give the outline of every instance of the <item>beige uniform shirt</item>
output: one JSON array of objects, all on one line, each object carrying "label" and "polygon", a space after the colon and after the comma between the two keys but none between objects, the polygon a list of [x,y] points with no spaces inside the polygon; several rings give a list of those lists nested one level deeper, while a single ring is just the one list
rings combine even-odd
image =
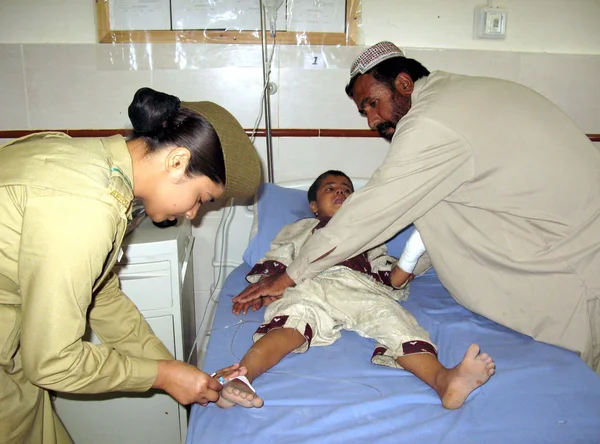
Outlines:
[{"label": "beige uniform shirt", "polygon": [[[501,80],[435,72],[416,82],[410,112],[399,122],[387,156],[365,187],[351,195],[327,226],[309,239],[296,259],[288,268],[288,275],[297,282],[312,277],[331,266],[383,242],[412,222],[419,230],[440,280],[456,300],[468,308],[504,325],[540,340],[576,351],[594,368],[600,369],[600,153],[577,126],[558,108],[536,92],[515,83]],[[328,257],[317,259],[332,250]]]},{"label": "beige uniform shirt", "polygon": [[[42,442],[53,442],[47,429],[53,421],[47,394],[39,388],[71,393],[98,393],[114,391],[147,391],[157,378],[157,359],[174,359],[152,331],[135,306],[120,290],[118,279],[111,271],[119,253],[133,195],[131,157],[122,136],[99,139],[72,139],[61,133],[44,133],[21,139],[0,148],[0,406],[0,442]],[[95,345],[82,340],[86,327],[86,319],[103,344]]]}]

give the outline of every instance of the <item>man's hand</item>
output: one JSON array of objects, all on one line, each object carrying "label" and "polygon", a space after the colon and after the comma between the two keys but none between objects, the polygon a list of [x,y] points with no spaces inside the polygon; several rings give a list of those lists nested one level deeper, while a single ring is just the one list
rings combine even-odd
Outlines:
[{"label": "man's hand", "polygon": [[258,311],[261,307],[270,305],[273,302],[283,297],[282,295],[280,296],[270,296],[260,297],[251,301],[242,303],[234,302],[233,305],[232,312],[236,315],[240,315],[241,312],[243,315],[247,314],[248,309],[252,307],[252,311]]},{"label": "man's hand", "polygon": [[263,305],[263,298],[259,298],[248,302],[241,303],[237,302],[233,302],[232,312],[236,315],[240,315],[241,312],[245,316],[251,307],[252,311],[256,311],[260,309]]},{"label": "man's hand", "polygon": [[[236,304],[244,304],[258,299],[262,297],[269,297],[260,305],[268,305],[275,300],[280,298],[285,290],[296,285],[286,272],[284,272],[277,275],[265,277],[255,283],[250,285],[237,296],[233,298],[234,308],[236,307]],[[251,305],[249,305],[244,312],[245,313]]]},{"label": "man's hand", "polygon": [[[175,399],[179,403],[186,405],[193,403],[198,403],[205,406],[210,402],[216,402],[219,397],[219,392],[223,386],[215,379],[206,373],[193,366],[183,362],[174,360],[162,360],[158,362],[158,375],[152,387],[162,389]],[[229,367],[229,375],[231,378],[246,374],[246,367],[239,367],[239,363]]]}]

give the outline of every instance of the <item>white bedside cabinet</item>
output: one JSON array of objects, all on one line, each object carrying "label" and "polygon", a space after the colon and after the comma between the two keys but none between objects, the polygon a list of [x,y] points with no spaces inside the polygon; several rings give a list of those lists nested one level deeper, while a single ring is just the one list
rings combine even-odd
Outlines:
[{"label": "white bedside cabinet", "polygon": [[[177,359],[186,361],[196,334],[195,319],[192,252],[194,241],[189,220],[180,220],[176,226],[168,228],[156,228],[147,217],[123,242],[124,255],[114,269],[120,277],[122,290],[137,306],[155,333]],[[187,411],[169,396],[159,391],[140,394],[75,395],[58,393],[54,403],[56,411],[76,444],[179,444],[185,441],[187,426]],[[195,366],[197,358],[195,351],[190,362]],[[90,334],[92,342],[99,342],[95,335]]]}]

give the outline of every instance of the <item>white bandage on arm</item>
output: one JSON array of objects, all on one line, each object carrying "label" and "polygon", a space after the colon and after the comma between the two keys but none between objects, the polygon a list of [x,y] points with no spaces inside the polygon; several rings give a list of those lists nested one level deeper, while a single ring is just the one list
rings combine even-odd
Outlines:
[{"label": "white bandage on arm", "polygon": [[426,249],[422,240],[420,233],[415,229],[409,238],[406,244],[403,252],[398,262],[399,267],[406,272],[411,273],[413,272],[421,256],[425,253]]}]

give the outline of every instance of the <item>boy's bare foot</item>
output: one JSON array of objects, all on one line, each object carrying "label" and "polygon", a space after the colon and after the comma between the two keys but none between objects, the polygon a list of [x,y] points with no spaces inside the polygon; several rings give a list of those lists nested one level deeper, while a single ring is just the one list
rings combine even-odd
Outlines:
[{"label": "boy's bare foot", "polygon": [[470,393],[488,381],[495,371],[495,364],[492,358],[486,353],[479,354],[480,349],[478,345],[472,344],[467,351],[461,363],[448,371],[447,375],[445,375],[445,391],[442,395],[442,405],[448,409],[456,409],[462,406]]},{"label": "boy's bare foot", "polygon": [[235,405],[239,405],[248,408],[259,408],[263,406],[264,402],[246,383],[239,379],[232,379],[224,384],[219,399],[216,403],[220,408],[229,408]]}]

